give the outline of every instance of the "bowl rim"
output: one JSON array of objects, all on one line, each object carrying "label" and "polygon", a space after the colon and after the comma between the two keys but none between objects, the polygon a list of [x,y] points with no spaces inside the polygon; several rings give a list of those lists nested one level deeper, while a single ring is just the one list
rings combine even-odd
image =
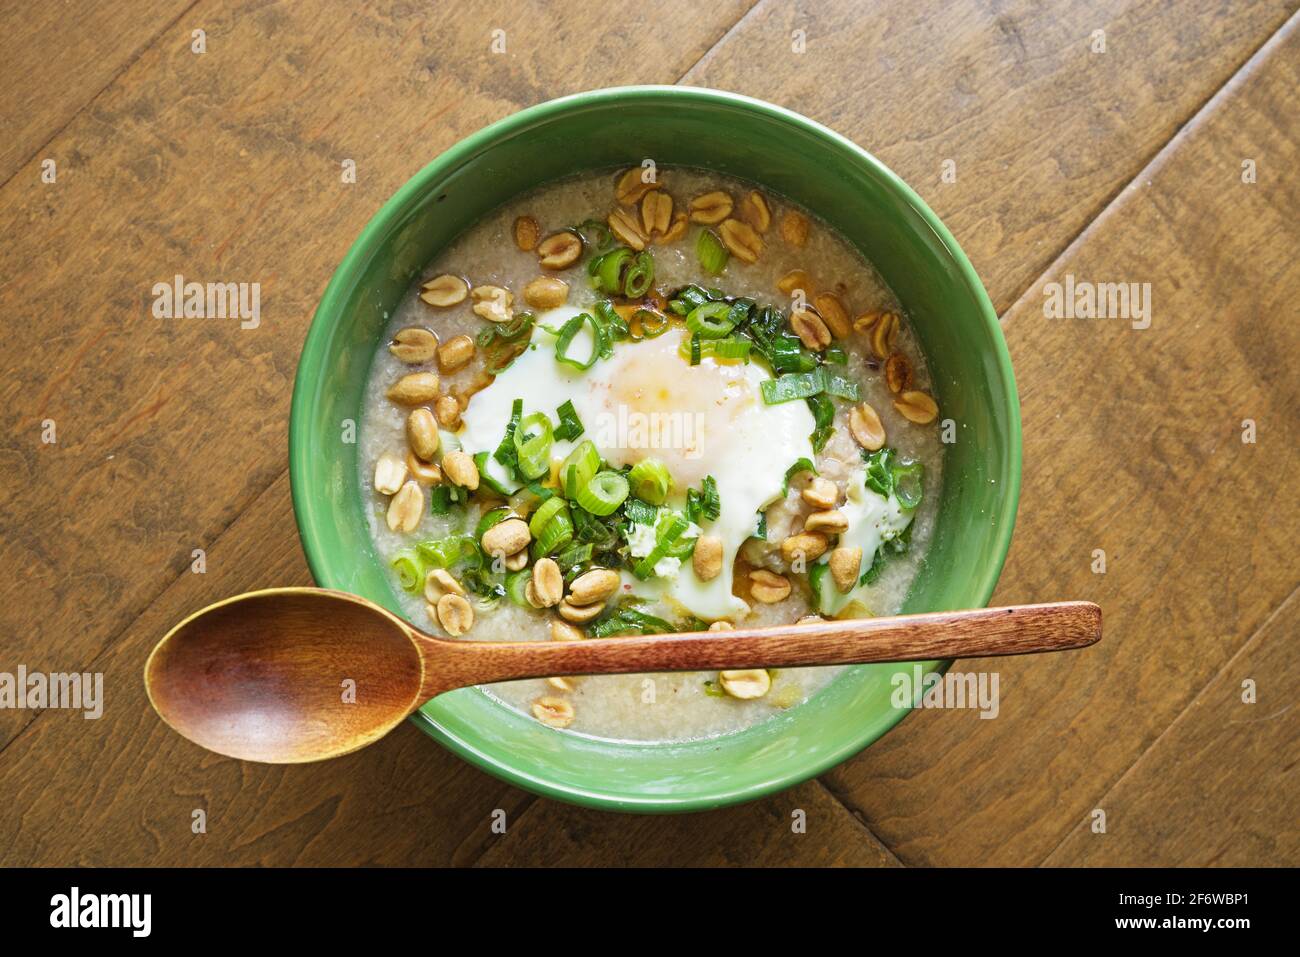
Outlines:
[{"label": "bowl rim", "polygon": [[[1008,430],[1007,466],[998,479],[1005,491],[996,521],[994,555],[974,589],[982,606],[988,603],[1005,564],[1018,511],[1022,466],[1022,429],[1020,403],[1010,356],[998,317],[980,278],[953,235],[919,195],[883,162],[842,134],[787,108],[741,94],[700,87],[668,85],[635,85],[595,89],[552,99],[518,111],[488,125],[453,144],[408,179],[369,220],[338,265],[322,295],[305,339],[295,375],[288,432],[291,497],[300,541],[314,581],[324,578],[322,559],[309,531],[312,508],[308,495],[301,429],[308,416],[311,397],[305,371],[318,367],[335,318],[340,312],[371,256],[377,239],[394,227],[435,182],[499,140],[515,136],[566,112],[628,99],[668,99],[751,111],[803,130],[852,155],[903,200],[940,240],[977,308],[996,351],[996,365],[1007,387],[1001,394]],[[595,789],[558,784],[524,771],[451,732],[419,709],[410,717],[413,723],[459,757],[494,776],[539,795],[597,809],[648,812],[686,812],[725,807],[775,793],[816,777],[868,747],[900,722],[912,709],[890,709],[861,727],[844,745],[797,769],[739,789],[722,786],[709,795],[679,799],[658,795],[636,798]],[[953,662],[940,660],[934,669],[943,674]]]}]

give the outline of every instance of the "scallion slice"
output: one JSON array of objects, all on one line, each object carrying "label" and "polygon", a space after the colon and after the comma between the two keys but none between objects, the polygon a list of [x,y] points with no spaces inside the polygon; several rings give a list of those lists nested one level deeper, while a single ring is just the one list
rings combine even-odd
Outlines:
[{"label": "scallion slice", "polygon": [[499,506],[482,513],[475,528],[474,537],[480,540],[484,533],[494,526],[513,514],[511,509],[506,506]]},{"label": "scallion slice", "polygon": [[728,334],[735,325],[730,318],[731,304],[725,302],[709,302],[692,309],[686,320],[687,327],[690,332],[705,339],[718,339]]},{"label": "scallion slice", "polygon": [[579,490],[587,485],[600,469],[600,455],[594,443],[590,440],[585,440],[572,450],[560,467],[559,477],[564,495],[570,499],[576,498]]},{"label": "scallion slice", "polygon": [[568,513],[568,508],[561,503],[561,509],[550,519],[533,545],[532,553],[534,560],[549,555],[569,543],[573,537],[573,525]]},{"label": "scallion slice", "polygon": [[688,526],[687,519],[680,515],[669,513],[661,521],[656,534],[656,543],[648,555],[638,561],[633,571],[637,578],[645,580],[653,575],[655,565],[666,556]]},{"label": "scallion slice", "polygon": [[636,299],[645,295],[652,286],[655,272],[655,265],[653,255],[648,251],[643,251],[636,254],[629,266],[623,278],[622,294],[630,299]]},{"label": "scallion slice", "polygon": [[[589,369],[600,358],[608,338],[607,334],[600,324],[589,314],[582,313],[569,319],[560,329],[556,343],[556,357],[558,361],[582,371]],[[593,337],[591,353],[584,362],[568,355],[568,350],[585,322],[590,325]]]},{"label": "scallion slice", "polygon": [[623,293],[623,271],[633,256],[633,251],[626,247],[619,247],[593,261],[589,267],[596,287],[599,291],[612,295],[617,295]]},{"label": "scallion slice", "polygon": [[633,493],[640,499],[652,505],[661,505],[667,498],[672,486],[671,476],[667,468],[660,460],[653,458],[646,458],[635,464],[628,475]]},{"label": "scallion slice", "polygon": [[517,468],[521,475],[528,479],[536,479],[547,473],[550,467],[550,453],[553,442],[553,427],[549,417],[538,411],[522,418],[515,429],[512,438],[517,458]]},{"label": "scallion slice", "polygon": [[585,430],[581,421],[571,400],[567,400],[556,410],[561,424],[554,429],[554,438],[561,441],[570,441],[579,437]]},{"label": "scallion slice", "polygon": [[526,598],[526,587],[532,576],[532,568],[526,568],[506,574],[505,587],[507,596],[511,602],[521,607],[528,608],[532,607]]},{"label": "scallion slice", "polygon": [[416,552],[409,549],[404,549],[396,554],[390,564],[397,573],[400,586],[409,593],[417,593],[423,588],[425,572],[423,564]]},{"label": "scallion slice", "polygon": [[712,275],[719,275],[726,266],[729,258],[729,252],[718,236],[711,230],[703,228],[698,237],[696,243],[696,253],[699,264],[706,272]]},{"label": "scallion slice", "polygon": [[628,479],[618,472],[606,470],[598,473],[586,484],[579,487],[576,496],[577,502],[582,508],[596,516],[606,516],[616,511],[628,497],[630,489]]},{"label": "scallion slice", "polygon": [[541,503],[531,516],[529,522],[529,529],[531,536],[535,539],[539,538],[545,528],[553,518],[565,509],[565,501],[557,496],[548,499]]}]

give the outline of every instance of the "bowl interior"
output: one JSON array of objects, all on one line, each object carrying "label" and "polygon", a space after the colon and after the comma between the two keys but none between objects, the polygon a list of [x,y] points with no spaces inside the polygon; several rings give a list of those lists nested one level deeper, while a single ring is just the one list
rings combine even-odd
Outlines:
[{"label": "bowl interior", "polygon": [[[337,271],[319,306],[300,361],[291,417],[290,452],[294,504],[308,562],[319,585],[358,593],[398,612],[400,607],[368,536],[358,480],[357,446],[352,439],[359,422],[364,381],[387,319],[414,276],[453,238],[486,212],[543,183],[585,170],[634,165],[649,157],[658,164],[699,166],[755,181],[798,202],[833,225],[874,264],[909,313],[931,368],[942,416],[956,424],[956,441],[948,446],[936,537],[905,604],[906,612],[983,606],[992,592],[1008,547],[1019,487],[1020,413],[1006,347],[983,287],[953,239],[915,194],[883,166],[847,140],[795,114],[739,96],[695,89],[649,87],[582,93],[523,111],[460,142],[409,181],[368,225]],[[737,735],[678,745],[618,743],[549,730],[471,688],[445,695],[428,704],[414,719],[444,744],[493,773],[545,795],[624,810],[691,810],[749,799],[817,774],[872,742],[906,714],[891,703],[891,677],[911,665],[876,665],[851,668],[811,701]],[[925,673],[943,663],[925,662]]]}]

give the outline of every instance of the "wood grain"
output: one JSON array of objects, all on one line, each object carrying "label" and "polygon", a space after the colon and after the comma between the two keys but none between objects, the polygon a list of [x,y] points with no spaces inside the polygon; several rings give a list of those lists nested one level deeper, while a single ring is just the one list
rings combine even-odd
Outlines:
[{"label": "wood grain", "polygon": [[[9,652],[35,670],[69,670],[91,661],[137,615],[284,470],[289,395],[298,352],[320,293],[348,245],[385,199],[418,168],[461,137],[527,104],[582,88],[639,80],[670,82],[684,72],[745,8],[738,0],[698,8],[682,0],[658,6],[673,31],[627,31],[640,5],[628,1],[567,7],[506,2],[439,6],[436,18],[422,7],[397,2],[354,9],[318,0],[288,4],[206,4],[195,13],[209,33],[207,54],[170,40],[153,45],[56,139],[56,152],[76,149],[84,159],[76,175],[42,187],[31,165],[0,191],[0,228],[9,239],[0,251],[0,314],[9,317],[0,404],[6,427],[0,451],[0,566],[15,571],[0,578],[0,631],[12,637]],[[197,281],[260,282],[262,317],[256,329],[232,320],[159,320],[151,315],[152,285],[178,274]],[[0,746],[28,719],[20,712],[0,711]],[[505,54],[491,53],[492,29],[505,29]],[[344,159],[356,162],[357,183],[340,182]],[[46,421],[56,424],[57,444],[41,443]]]},{"label": "wood grain", "polygon": [[[8,659],[41,669],[102,668],[113,676],[105,719],[0,711],[3,863],[404,863],[529,861],[746,863],[860,859],[877,846],[845,811],[827,843],[753,840],[753,822],[789,825],[787,796],[815,808],[825,796],[794,791],[750,807],[686,818],[616,819],[534,800],[465,766],[407,727],[343,763],[254,771],[178,742],[147,712],[138,677],[148,647],[181,614],[238,589],[305,581],[282,475],[289,381],[311,309],[343,250],[391,190],[442,148],[492,119],[549,96],[609,83],[687,80],[777,100],[833,125],[883,157],[930,201],[972,256],[1000,310],[1010,305],[1094,215],[1107,211],[1067,261],[1081,275],[1158,280],[1156,325],[1145,333],[1046,323],[1035,286],[1007,324],[1026,411],[1026,494],[1000,601],[1094,597],[1108,613],[1107,667],[1023,661],[1004,668],[1002,721],[929,711],[914,716],[829,781],[910,862],[1038,862],[1057,846],[1294,586],[1294,502],[1284,497],[1285,443],[1295,446],[1294,345],[1280,319],[1294,313],[1295,269],[1275,251],[1294,247],[1295,198],[1281,178],[1296,156],[1279,118],[1295,115],[1294,96],[1252,67],[1209,138],[1202,120],[1158,163],[1159,191],[1140,181],[1111,208],[1106,205],[1288,15],[1294,3],[946,4],[941,15],[923,4],[763,3],[727,33],[748,4],[655,6],[672,30],[647,29],[643,4],[439,6],[440,19],[398,2],[357,12],[315,0],[291,4],[199,3],[213,52],[196,59],[182,37],[112,54],[129,66],[78,114],[92,83],[79,88],[15,142],[35,143],[53,129],[52,155],[76,157],[76,175],[40,188],[34,146],[0,191],[0,300],[6,335],[0,475],[0,621]],[[150,285],[179,271],[201,280],[261,281],[265,316],[258,330],[160,325],[148,315]],[[1233,421],[1249,415],[1261,422],[1257,467],[1241,473]],[[1258,194],[1238,193],[1241,154],[1260,160]],[[1209,860],[1215,840],[1187,836],[1177,850],[1183,860]],[[493,19],[508,29],[505,58],[484,54]],[[188,574],[193,547],[219,557],[206,577]],[[60,35],[45,24],[31,44],[52,60]],[[1171,761],[1170,802],[1197,785]],[[1092,30],[1107,29],[1106,60],[1084,57]],[[492,835],[488,815],[499,806],[511,823],[504,838]],[[1093,547],[1108,549],[1107,575],[1087,572]],[[39,445],[44,418],[59,421],[59,445]],[[207,807],[209,834],[190,834],[190,812]],[[808,53],[790,57],[791,31],[808,30]],[[358,183],[339,183],[341,159],[357,161]],[[1295,807],[1285,803],[1258,813],[1295,821]],[[957,182],[940,183],[943,159],[957,160]],[[1240,495],[1215,512],[1215,487]],[[126,3],[96,5],[124,22]]]},{"label": "wood grain", "polygon": [[1224,866],[1247,867],[1294,865],[1300,858],[1300,817],[1297,812],[1297,767],[1300,763],[1300,714],[1294,690],[1300,686],[1300,661],[1296,655],[1296,636],[1300,631],[1300,599],[1295,592],[1127,773],[1095,805],[1106,813],[1106,832],[1094,833],[1091,820],[1077,824],[1045,861],[1052,866]]},{"label": "wood grain", "polygon": [[31,160],[55,159],[57,176],[77,176],[87,157],[73,141],[66,140],[48,154],[36,155],[81,110],[142,52],[155,43],[189,43],[191,27],[177,21],[193,5],[192,0],[143,0],[131,3],[91,3],[72,5],[52,3],[11,3],[0,7],[0,114],[4,119],[4,136],[0,138],[0,185]]},{"label": "wood grain", "polygon": [[671,816],[633,816],[589,811],[539,798],[478,861],[478,866],[593,867],[800,866],[898,867],[892,855],[815,781],[768,798],[723,811]]},{"label": "wood grain", "polygon": [[[902,175],[943,219],[972,261],[1001,314],[1197,110],[1296,9],[1294,0],[1236,5],[1218,0],[1066,2],[957,0],[939,5],[902,0],[875,2],[763,2],[684,79],[689,84],[736,90],[791,107],[853,139]],[[1092,53],[1094,31],[1105,32],[1106,53]],[[944,163],[953,162],[956,181],[944,182]],[[802,31],[804,53],[793,51]]]},{"label": "wood grain", "polygon": [[[963,668],[998,670],[1005,699],[998,721],[932,713],[911,717],[878,746],[827,776],[829,787],[859,812],[906,864],[1032,864],[1042,861],[1236,653],[1297,585],[1300,561],[1294,542],[1300,519],[1294,484],[1298,458],[1300,330],[1294,318],[1300,274],[1293,252],[1300,238],[1300,189],[1290,171],[1295,143],[1275,118],[1295,114],[1300,88],[1300,33],[1294,20],[1012,309],[1005,323],[1021,389],[1024,417],[1024,487],[1011,555],[995,601],[1029,600],[1066,593],[1095,600],[1106,613],[1108,639],[1087,655],[963,663]],[[1082,281],[1150,282],[1153,322],[1143,331],[1122,320],[1045,319],[1043,285],[1069,274]],[[1294,792],[1269,818],[1295,817],[1300,805]],[[1243,159],[1258,161],[1258,183],[1243,183]],[[1259,428],[1257,443],[1243,443],[1243,421],[1250,418]],[[1194,803],[1198,780],[1182,776],[1183,798]],[[1105,551],[1105,574],[1094,573],[1098,548]]]}]

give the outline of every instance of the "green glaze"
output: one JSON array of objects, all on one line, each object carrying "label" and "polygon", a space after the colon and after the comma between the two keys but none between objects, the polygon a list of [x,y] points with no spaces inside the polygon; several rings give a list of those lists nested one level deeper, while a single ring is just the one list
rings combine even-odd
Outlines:
[{"label": "green glaze", "polygon": [[[634,87],[594,91],[549,102],[517,113],[460,142],[420,171],[385,204],[348,252],[326,290],[304,345],[294,390],[290,428],[290,467],[295,511],[306,556],[318,584],[363,595],[397,612],[399,605],[368,535],[358,481],[357,446],[343,441],[347,421],[360,422],[364,381],[387,319],[414,277],[446,244],[485,213],[542,183],[586,170],[632,166],[651,156],[658,164],[700,166],[758,182],[818,213],[864,253],[899,297],[914,324],[932,372],[942,416],[958,423],[958,439],[948,448],[936,538],[906,601],[906,612],[985,606],[997,581],[1010,541],[1019,494],[1021,443],[1019,406],[1009,358],[995,313],[975,272],[947,229],[912,190],[874,158],[845,138],[792,112],[745,97],[709,90],[672,87]],[[872,665],[851,668],[809,702],[736,735],[688,744],[652,745],[599,740],[549,729],[470,688],[438,697],[412,719],[435,739],[485,770],[539,794],[601,808],[634,811],[697,811],[755,798],[816,776],[876,740],[907,713],[890,705],[890,676],[904,665]],[[943,670],[947,662],[929,662],[926,670]]]}]

